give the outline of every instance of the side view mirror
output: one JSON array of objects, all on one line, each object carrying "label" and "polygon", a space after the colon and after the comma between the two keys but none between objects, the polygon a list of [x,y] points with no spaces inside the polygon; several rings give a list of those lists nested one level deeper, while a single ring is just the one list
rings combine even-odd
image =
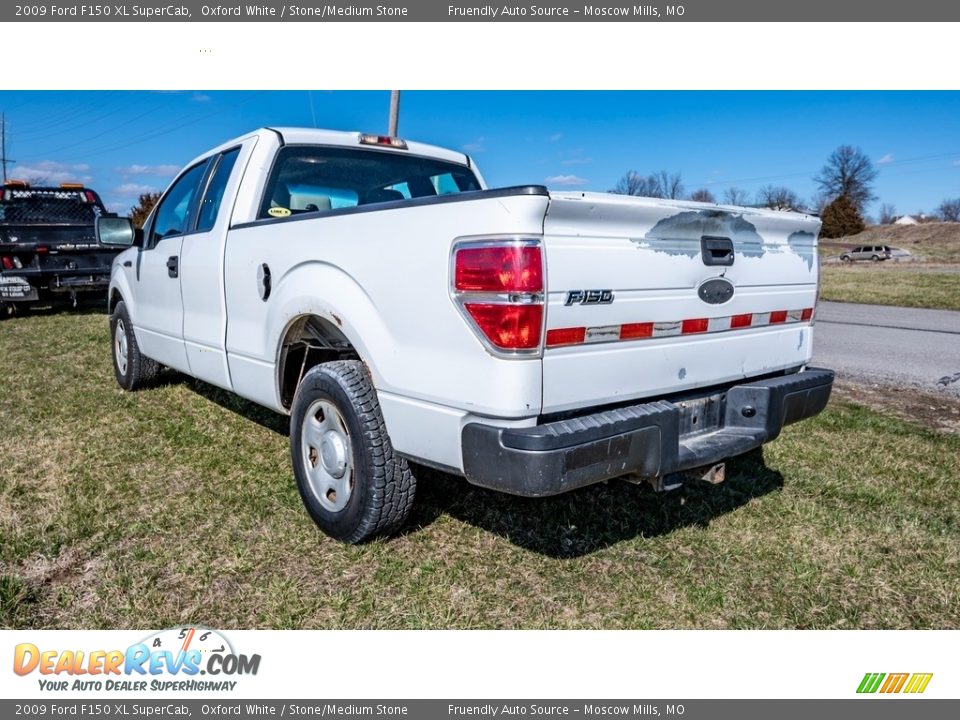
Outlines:
[{"label": "side view mirror", "polygon": [[131,218],[99,216],[96,221],[95,230],[97,243],[103,246],[112,247],[129,247],[135,244],[136,234]]}]

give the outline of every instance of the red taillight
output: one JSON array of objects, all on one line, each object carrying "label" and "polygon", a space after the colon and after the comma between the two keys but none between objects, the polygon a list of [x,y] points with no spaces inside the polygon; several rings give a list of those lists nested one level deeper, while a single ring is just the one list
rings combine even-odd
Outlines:
[{"label": "red taillight", "polygon": [[539,304],[522,305],[476,303],[465,303],[464,307],[490,342],[500,350],[528,350],[538,348],[540,341],[543,313],[543,306]]},{"label": "red taillight", "polygon": [[700,318],[696,319],[691,319],[682,321],[682,334],[689,334],[702,333],[707,331],[709,326],[709,319],[705,318]]},{"label": "red taillight", "polygon": [[87,202],[92,203],[96,203],[97,201],[96,195],[90,190],[86,190],[84,193],[84,196]]},{"label": "red taillight", "polygon": [[567,345],[582,344],[585,339],[586,327],[577,327],[575,328],[566,328],[552,329],[547,331],[546,340],[547,347],[555,347]]},{"label": "red taillight", "polygon": [[778,324],[786,322],[788,313],[784,310],[782,311],[774,311],[770,313],[769,324]]},{"label": "red taillight", "polygon": [[455,289],[460,292],[537,293],[543,291],[542,263],[541,254],[539,246],[509,245],[505,246],[469,247],[459,249],[456,254],[455,275]]},{"label": "red taillight", "polygon": [[457,304],[483,340],[495,351],[522,353],[540,350],[544,315],[544,282],[543,259],[538,238],[512,238],[500,240],[483,240],[464,243],[454,249],[452,287]]},{"label": "red taillight", "polygon": [[804,308],[801,313],[801,321],[807,321],[811,320],[813,316],[814,310],[813,308]]},{"label": "red taillight", "polygon": [[14,268],[13,261],[10,256],[2,256],[1,260],[3,269],[10,270]]}]

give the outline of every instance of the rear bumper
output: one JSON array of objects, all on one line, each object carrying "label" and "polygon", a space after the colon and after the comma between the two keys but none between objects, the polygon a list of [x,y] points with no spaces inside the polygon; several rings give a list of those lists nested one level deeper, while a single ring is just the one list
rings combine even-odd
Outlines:
[{"label": "rear bumper", "polygon": [[11,302],[33,302],[39,300],[39,292],[60,293],[96,291],[105,290],[109,284],[111,270],[110,266],[97,265],[92,267],[47,269],[25,268],[0,272],[0,299]]},{"label": "rear bumper", "polygon": [[632,472],[651,478],[707,465],[747,452],[777,437],[783,426],[820,413],[828,403],[834,376],[832,371],[812,368],[800,373],[735,385],[723,392],[719,428],[706,433],[681,435],[681,410],[676,403],[660,400],[526,428],[502,428],[476,423],[467,424],[461,433],[465,477],[473,484],[521,496],[543,496],[554,495]]}]

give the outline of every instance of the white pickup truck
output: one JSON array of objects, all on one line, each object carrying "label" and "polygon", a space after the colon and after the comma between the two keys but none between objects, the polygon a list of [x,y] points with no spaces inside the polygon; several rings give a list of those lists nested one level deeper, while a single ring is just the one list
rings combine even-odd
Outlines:
[{"label": "white pickup truck", "polygon": [[128,391],[147,385],[164,365],[289,415],[292,466],[305,506],[320,528],[335,538],[354,543],[397,530],[409,513],[416,488],[408,460],[454,473],[477,485],[523,496],[549,496],[622,475],[670,486],[677,474],[696,472],[718,480],[723,461],[774,439],[784,425],[821,412],[830,394],[833,372],[809,368],[818,285],[817,218],[808,215],[679,201],[576,192],[554,193],[539,185],[488,189],[472,160],[461,153],[390,137],[308,129],[264,128],[229,142],[191,161],[164,193],[141,232],[125,218],[99,218],[98,242],[128,247],[114,262],[108,291],[115,378]]}]

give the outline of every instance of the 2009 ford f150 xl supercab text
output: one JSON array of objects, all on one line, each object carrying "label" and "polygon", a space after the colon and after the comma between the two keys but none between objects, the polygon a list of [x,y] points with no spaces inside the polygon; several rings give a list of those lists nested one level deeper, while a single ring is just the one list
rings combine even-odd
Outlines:
[{"label": "2009 ford f150 xl supercab text", "polygon": [[817,218],[803,214],[593,193],[554,193],[539,185],[488,190],[471,159],[457,152],[383,136],[316,130],[266,128],[220,146],[189,164],[171,183],[140,232],[125,218],[99,218],[98,239],[105,245],[129,245],[113,264],[109,295],[115,376],[123,388],[135,391],[166,365],[290,416],[291,457],[298,488],[311,517],[327,534],[351,543],[398,530],[410,511],[416,485],[408,460],[462,475],[471,483],[523,496],[547,496],[623,475],[669,486],[678,472],[722,479],[722,462],[775,438],[784,425],[819,413],[828,402],[833,372],[809,368],[818,283]]}]

